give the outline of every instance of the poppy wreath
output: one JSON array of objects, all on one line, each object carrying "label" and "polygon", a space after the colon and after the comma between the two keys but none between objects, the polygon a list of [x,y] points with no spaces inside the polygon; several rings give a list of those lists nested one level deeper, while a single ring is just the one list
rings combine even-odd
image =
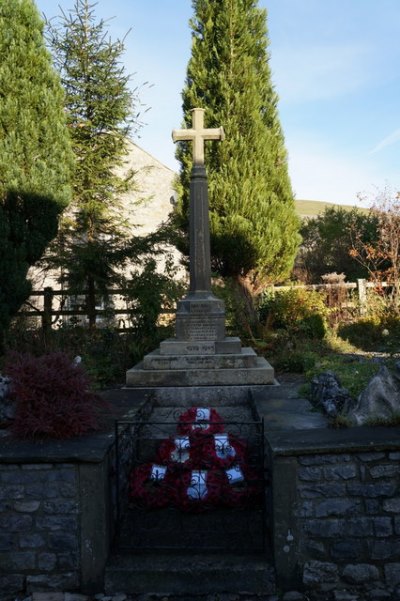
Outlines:
[{"label": "poppy wreath", "polygon": [[171,467],[177,464],[189,469],[193,468],[193,450],[189,438],[189,446],[180,453],[175,441],[177,437],[172,437],[162,441],[158,449],[156,461],[163,465],[167,465]]},{"label": "poppy wreath", "polygon": [[[180,435],[189,435],[194,432],[200,432],[206,434],[215,434],[222,433],[224,429],[224,425],[221,417],[215,409],[205,409],[194,407],[192,407],[182,414],[179,419],[177,428]],[[209,416],[207,414],[209,410]]]},{"label": "poppy wreath", "polygon": [[129,486],[129,493],[130,499],[140,506],[147,508],[158,509],[177,504],[177,500],[180,495],[176,487],[177,478],[173,471],[167,469],[163,479],[151,478],[154,463],[147,463],[133,469],[130,475]]},{"label": "poppy wreath", "polygon": [[218,507],[223,505],[224,492],[227,480],[223,471],[215,468],[210,470],[202,470],[205,475],[204,483],[206,484],[203,494],[196,496],[196,489],[191,496],[189,490],[192,484],[196,484],[199,478],[195,476],[195,482],[193,482],[193,475],[201,470],[190,471],[184,470],[181,475],[181,485],[177,487],[179,491],[178,506],[182,511],[196,513],[201,513],[213,508]]},{"label": "poppy wreath", "polygon": [[223,472],[224,476],[223,491],[224,505],[231,508],[242,508],[247,507],[251,504],[253,506],[261,502],[262,498],[262,480],[261,475],[257,473],[257,471],[244,464],[239,467],[243,475],[243,480],[239,482],[233,482],[226,472],[226,471]]},{"label": "poppy wreath", "polygon": [[246,452],[247,444],[230,433],[225,435],[206,435],[199,432],[194,432],[191,437],[191,442],[193,465],[197,468],[212,468],[217,467],[226,469],[235,464],[244,465],[246,461]]}]

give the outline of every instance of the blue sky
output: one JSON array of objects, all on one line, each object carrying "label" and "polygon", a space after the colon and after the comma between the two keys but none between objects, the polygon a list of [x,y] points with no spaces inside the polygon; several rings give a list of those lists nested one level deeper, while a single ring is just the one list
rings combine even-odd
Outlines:
[{"label": "blue sky", "polygon": [[[386,185],[400,191],[400,43],[400,0],[268,0],[259,0],[259,7],[267,8],[273,81],[280,99],[279,111],[289,157],[289,169],[296,198],[351,204],[358,204],[357,195],[362,194],[372,199],[375,192]],[[188,22],[192,12],[191,0],[99,0],[95,11],[99,17],[111,18],[108,29],[112,38],[122,37],[131,29],[126,41],[125,65],[134,85],[139,87],[141,101],[149,110],[143,115],[144,125],[135,141],[171,168],[178,170],[170,131],[182,124],[181,95],[187,64],[190,57],[190,30]],[[59,14],[59,5],[66,11],[73,5],[73,0],[35,0],[39,10],[49,17]]]}]

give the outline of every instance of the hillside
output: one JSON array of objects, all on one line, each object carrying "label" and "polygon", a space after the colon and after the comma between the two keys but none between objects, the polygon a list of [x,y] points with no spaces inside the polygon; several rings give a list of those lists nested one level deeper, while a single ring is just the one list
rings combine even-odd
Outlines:
[{"label": "hillside", "polygon": [[362,207],[358,207],[354,205],[340,205],[332,203],[319,201],[303,200],[296,200],[295,202],[297,211],[300,217],[304,218],[307,217],[314,217],[324,212],[326,208],[340,208],[344,210],[350,210],[356,208],[363,212],[367,212],[369,210]]}]

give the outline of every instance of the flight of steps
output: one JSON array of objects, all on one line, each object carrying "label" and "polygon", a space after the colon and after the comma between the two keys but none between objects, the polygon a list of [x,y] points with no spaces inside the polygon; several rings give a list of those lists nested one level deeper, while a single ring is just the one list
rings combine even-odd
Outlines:
[{"label": "flight of steps", "polygon": [[[263,507],[250,507],[242,510],[223,508],[201,513],[186,513],[174,508],[155,510],[127,507],[120,517],[119,533],[115,552],[111,557],[106,568],[105,582],[106,592],[110,594],[119,590],[134,594],[192,595],[247,592],[256,595],[270,595],[275,593],[275,576],[271,561],[265,526],[265,516]],[[179,399],[179,404],[172,400],[155,403],[147,422],[140,430],[140,440],[137,450],[137,461],[142,462],[152,461],[159,445],[164,439],[177,434],[177,422],[181,414],[194,405],[192,401]],[[257,417],[249,399],[230,405],[227,397],[220,406],[215,407],[224,422],[224,430],[248,442],[253,449],[261,443],[261,431],[254,424]],[[200,399],[196,406],[211,406]]]}]

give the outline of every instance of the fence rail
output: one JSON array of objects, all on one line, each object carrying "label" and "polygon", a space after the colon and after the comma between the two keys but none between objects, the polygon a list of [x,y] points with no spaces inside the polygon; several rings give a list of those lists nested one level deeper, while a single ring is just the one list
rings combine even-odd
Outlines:
[{"label": "fence rail", "polygon": [[[83,291],[78,295],[70,290],[66,289],[54,289],[51,287],[47,287],[42,290],[32,291],[29,298],[24,304],[18,313],[18,316],[32,318],[40,319],[42,330],[47,333],[62,317],[88,317],[89,312],[85,305],[84,301],[77,303],[77,306],[72,308],[64,308],[67,298],[85,297],[87,292]],[[122,316],[125,315],[128,320],[132,318],[135,312],[135,308],[127,306],[120,308],[112,306],[106,308],[96,307],[94,311],[96,317]],[[127,296],[127,289],[109,289],[106,296],[111,299],[118,297],[119,303],[122,304],[123,298]],[[171,315],[175,312],[169,309],[161,309],[161,315]],[[128,331],[133,328],[117,326],[120,331]],[[59,299],[57,308],[55,305],[55,299]],[[38,300],[38,307],[34,304]]]},{"label": "fence rail", "polygon": [[[43,290],[33,291],[19,312],[18,316],[40,319],[43,331],[48,332],[59,319],[65,317],[88,317],[88,310],[83,302],[72,308],[64,308],[67,299],[78,296],[70,290],[60,289],[55,289],[47,287]],[[376,284],[359,278],[356,282],[345,282],[337,284],[300,284],[284,286],[271,286],[270,289],[277,291],[295,289],[303,289],[320,291],[325,290],[345,289],[347,291],[355,290],[361,316],[365,314],[367,306],[367,289],[376,288]],[[125,315],[129,321],[133,316],[135,311],[134,307],[116,307],[107,308],[95,307],[95,317],[121,316]],[[122,289],[108,289],[107,296],[112,299],[118,296],[120,305],[129,291]],[[162,309],[161,315],[173,315],[174,311],[170,309]],[[123,327],[119,324],[117,329],[124,331],[130,331],[131,327]],[[390,285],[383,281],[379,287],[386,288]],[[86,292],[84,290],[78,297],[85,297]],[[39,306],[35,306],[35,299],[39,300]],[[58,296],[58,307],[55,306],[55,300]]]}]

